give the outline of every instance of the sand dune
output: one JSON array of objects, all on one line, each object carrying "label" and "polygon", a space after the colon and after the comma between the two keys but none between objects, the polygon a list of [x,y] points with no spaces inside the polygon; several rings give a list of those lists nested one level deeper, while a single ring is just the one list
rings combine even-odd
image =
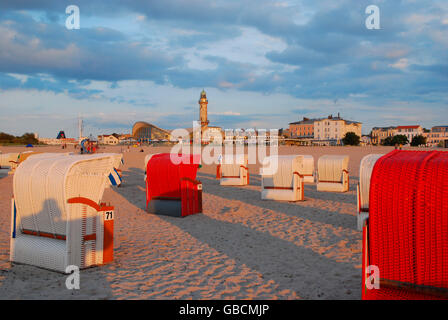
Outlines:
[{"label": "sand dune", "polygon": [[[348,193],[342,194],[317,192],[314,185],[306,185],[305,193],[306,201],[297,203],[266,201],[260,199],[259,165],[250,165],[251,185],[246,187],[221,187],[215,177],[215,166],[207,165],[200,169],[198,177],[204,184],[203,213],[182,219],[145,213],[145,196],[143,158],[147,153],[168,152],[168,147],[146,147],[143,154],[135,147],[124,153],[124,184],[119,188],[108,188],[103,199],[116,207],[115,234],[115,259],[113,264],[81,271],[81,290],[66,290],[64,275],[30,266],[9,264],[10,201],[12,194],[12,177],[0,171],[0,299],[302,299],[361,299],[361,233],[356,230],[356,186],[360,159],[368,153],[386,153],[393,148],[378,147],[280,147],[279,154],[312,154],[316,161],[322,154],[350,154],[351,187]],[[52,147],[38,147],[39,151],[52,152],[73,151]],[[121,147],[108,147],[100,152],[119,152],[128,150]],[[0,147],[3,153],[25,149],[17,147]]]}]

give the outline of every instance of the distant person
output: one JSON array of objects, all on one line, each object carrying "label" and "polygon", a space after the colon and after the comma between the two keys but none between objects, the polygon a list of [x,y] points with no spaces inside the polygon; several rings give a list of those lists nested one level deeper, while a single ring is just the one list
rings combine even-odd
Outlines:
[{"label": "distant person", "polygon": [[81,147],[80,152],[80,154],[84,154],[84,147]]}]

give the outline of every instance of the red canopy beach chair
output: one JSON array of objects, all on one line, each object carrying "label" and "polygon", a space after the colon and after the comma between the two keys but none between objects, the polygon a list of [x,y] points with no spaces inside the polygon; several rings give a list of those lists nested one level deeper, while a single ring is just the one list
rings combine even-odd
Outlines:
[{"label": "red canopy beach chair", "polygon": [[[374,165],[370,181],[369,208],[368,217],[363,228],[363,261],[362,298],[367,300],[436,299],[448,299],[448,152],[432,151],[402,151],[396,150],[379,158]],[[380,283],[379,289],[369,289],[366,283],[366,278],[369,282],[371,274],[366,274],[367,266],[378,266]]]},{"label": "red canopy beach chair", "polygon": [[181,155],[165,153],[152,155],[146,165],[146,199],[147,211],[152,213],[180,217],[202,212],[202,186],[201,182],[196,180],[196,176],[200,161],[199,155]]}]

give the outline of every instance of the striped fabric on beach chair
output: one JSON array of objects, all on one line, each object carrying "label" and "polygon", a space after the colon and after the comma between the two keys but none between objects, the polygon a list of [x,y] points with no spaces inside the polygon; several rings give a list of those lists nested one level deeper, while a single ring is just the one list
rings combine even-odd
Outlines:
[{"label": "striped fabric on beach chair", "polygon": [[122,170],[119,169],[120,165],[124,163],[123,160],[123,155],[121,154],[116,154],[114,157],[114,165],[108,177],[109,177],[110,185],[120,187],[123,181],[122,174]]},{"label": "striped fabric on beach chair", "polygon": [[[277,168],[276,172],[270,172],[270,170],[267,166],[262,169],[261,199],[265,200],[296,201],[300,201],[304,200],[304,177],[300,171],[303,166],[303,156],[295,155],[284,155],[282,156],[277,156]],[[269,157],[269,160],[276,160]]]},{"label": "striped fabric on beach chair", "polygon": [[146,167],[146,201],[147,211],[151,213],[180,217],[202,212],[202,186],[201,182],[196,180],[196,176],[200,161],[200,155],[187,155],[163,153],[145,157]]},{"label": "striped fabric on beach chair", "polygon": [[[370,179],[369,213],[363,228],[362,298],[375,300],[428,299],[448,299],[448,213],[448,207],[446,199],[448,199],[448,152],[432,151],[404,151],[396,150],[379,158],[374,165]],[[369,266],[377,266],[379,271],[379,290],[370,285],[371,275],[367,273]]]},{"label": "striped fabric on beach chair", "polygon": [[319,158],[318,163],[318,170],[317,175],[318,179],[317,184],[317,191],[336,192],[347,192],[349,189],[349,174],[348,170],[349,156],[343,155],[324,155]]},{"label": "striped fabric on beach chair", "polygon": [[82,268],[104,264],[113,260],[113,230],[114,208],[100,203],[105,187],[108,182],[108,175],[113,167],[116,154],[75,155],[59,154],[41,154],[29,158],[18,167],[14,176],[13,185],[14,197],[12,201],[10,258],[12,262],[28,264],[65,273],[67,266],[72,265]]},{"label": "striped fabric on beach chair", "polygon": [[227,159],[226,155],[222,158],[221,163],[217,167],[217,179],[220,179],[220,185],[229,186],[241,186],[250,184],[249,183],[248,156],[246,155],[237,154],[231,159]]},{"label": "striped fabric on beach chair", "polygon": [[369,210],[369,195],[371,174],[374,166],[378,159],[385,155],[383,154],[371,154],[366,156],[361,160],[360,165],[359,180],[357,188],[357,202],[358,206],[357,222],[358,230],[362,231],[364,224],[365,219],[367,219]]}]

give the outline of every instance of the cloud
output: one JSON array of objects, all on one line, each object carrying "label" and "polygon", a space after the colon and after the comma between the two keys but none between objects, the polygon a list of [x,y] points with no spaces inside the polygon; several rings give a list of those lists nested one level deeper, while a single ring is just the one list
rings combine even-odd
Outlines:
[{"label": "cloud", "polygon": [[[355,107],[362,102],[372,107],[409,103],[421,106],[420,112],[433,115],[436,109],[440,115],[439,121],[448,121],[441,109],[448,102],[447,31],[448,7],[444,1],[373,1],[381,10],[381,30],[366,30],[365,25],[365,9],[372,1],[328,0],[317,1],[309,0],[296,1],[247,0],[239,1],[217,0],[91,1],[77,0],[81,13],[81,30],[65,29],[65,1],[38,0],[34,1],[5,0],[0,2],[0,93],[20,93],[31,100],[16,115],[33,105],[33,112],[51,113],[46,104],[52,105],[53,113],[64,112],[64,108],[52,104],[63,96],[69,98],[73,107],[82,102],[107,114],[110,107],[136,111],[138,115],[127,114],[126,124],[134,117],[148,117],[148,121],[160,121],[160,126],[186,125],[197,117],[197,90],[208,87],[220,102],[220,109],[210,113],[210,117],[227,125],[250,126],[269,125],[269,119],[279,126],[300,114],[319,116],[330,108],[348,108],[352,114],[346,115],[362,119],[365,123],[386,121],[373,112],[366,115]],[[51,100],[41,100],[38,106],[27,93],[38,91]],[[108,118],[111,124],[118,125],[121,119]]]},{"label": "cloud", "polygon": [[409,62],[407,58],[402,58],[400,59],[394,63],[393,64],[389,64],[389,66],[393,68],[402,70],[406,69],[409,65]]}]

